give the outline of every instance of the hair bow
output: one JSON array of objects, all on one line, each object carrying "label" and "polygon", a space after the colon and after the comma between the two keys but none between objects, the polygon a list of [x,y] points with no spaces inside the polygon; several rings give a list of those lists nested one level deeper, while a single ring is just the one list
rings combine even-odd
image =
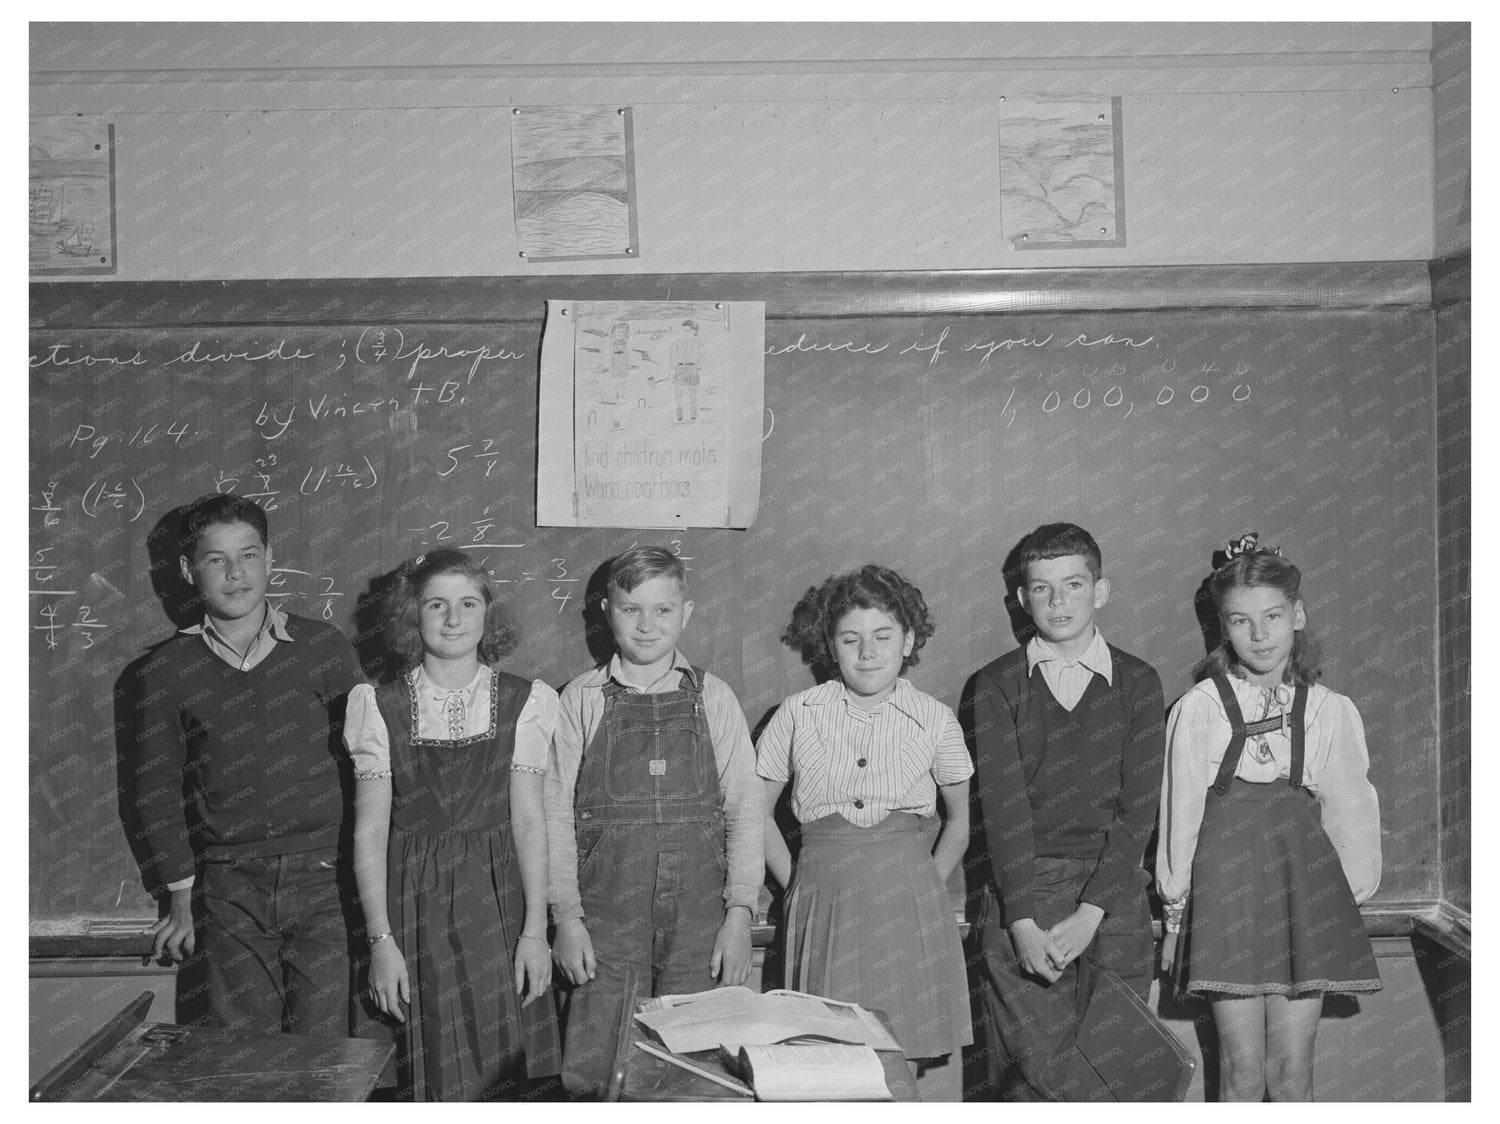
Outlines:
[{"label": "hair bow", "polygon": [[1227,542],[1224,551],[1226,563],[1242,555],[1256,551],[1263,551],[1279,556],[1283,556],[1280,548],[1276,546],[1260,546],[1258,532],[1252,531],[1241,535],[1238,539],[1232,539]]}]

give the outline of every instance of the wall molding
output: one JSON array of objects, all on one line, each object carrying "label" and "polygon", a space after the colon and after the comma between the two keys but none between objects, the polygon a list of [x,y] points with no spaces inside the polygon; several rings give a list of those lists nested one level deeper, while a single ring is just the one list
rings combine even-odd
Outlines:
[{"label": "wall molding", "polygon": [[1434,281],[1426,261],[941,271],[565,275],[411,278],[113,282],[39,282],[31,284],[29,324],[32,329],[104,329],[186,325],[468,323],[539,321],[546,299],[687,299],[764,300],[768,318],[788,320],[900,315],[905,316],[1229,308],[1279,311],[1432,307]]}]

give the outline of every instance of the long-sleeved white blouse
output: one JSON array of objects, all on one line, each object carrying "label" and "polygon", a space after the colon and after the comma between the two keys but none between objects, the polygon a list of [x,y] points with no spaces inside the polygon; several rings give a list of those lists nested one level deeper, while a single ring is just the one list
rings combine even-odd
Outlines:
[{"label": "long-sleeved white blouse", "polygon": [[[1369,760],[1362,720],[1351,700],[1319,684],[1310,686],[1305,716],[1303,783],[1319,801],[1322,826],[1335,847],[1356,902],[1367,900],[1379,886],[1382,862],[1378,796],[1368,777]],[[1207,792],[1212,787],[1232,731],[1216,687],[1206,679],[1195,685],[1173,708],[1168,719],[1166,764],[1163,780],[1156,873],[1157,889],[1168,908],[1179,906],[1187,897]],[[1290,776],[1291,742],[1289,730],[1248,737],[1234,776],[1257,784],[1283,782]],[[1231,675],[1229,679],[1246,723],[1290,711],[1293,687],[1263,688]]]}]

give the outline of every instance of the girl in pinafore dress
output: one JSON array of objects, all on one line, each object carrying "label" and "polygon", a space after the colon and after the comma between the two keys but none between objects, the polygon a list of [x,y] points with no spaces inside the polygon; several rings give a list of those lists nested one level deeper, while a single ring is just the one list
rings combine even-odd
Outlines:
[{"label": "girl in pinafore dress", "polygon": [[1273,549],[1258,547],[1253,532],[1228,546],[1228,560],[1208,582],[1226,641],[1204,661],[1205,677],[1177,702],[1169,717],[1156,881],[1166,909],[1168,933],[1180,930],[1176,970],[1178,992],[1209,997],[1220,1043],[1220,1097],[1224,1100],[1311,1100],[1314,1039],[1325,993],[1373,992],[1382,985],[1357,904],[1373,895],[1382,873],[1378,799],[1367,777],[1368,755],[1361,718],[1351,700],[1319,684],[1315,644],[1308,636],[1298,568]]},{"label": "girl in pinafore dress", "polygon": [[[891,569],[870,564],[807,590],[782,638],[835,677],[784,700],[757,744],[757,771],[766,782],[766,864],[778,883],[789,888],[784,907],[786,982],[792,988],[882,1010],[890,1018],[924,1100],[961,1100],[961,1048],[972,1042],[968,989],[955,914],[946,886],[969,841],[968,788],[973,769],[954,711],[901,677],[935,629],[920,591]],[[792,810],[801,824],[801,849],[793,876],[790,854],[774,819],[774,808],[788,780],[792,782]],[[947,817],[934,849],[928,850],[939,794]]]},{"label": "girl in pinafore dress", "polygon": [[370,954],[369,985],[378,1008],[398,1023],[398,1095],[415,1100],[483,1100],[517,1093],[522,1080],[558,1072],[560,1053],[550,989],[551,951],[546,941],[547,845],[542,795],[548,750],[557,715],[557,695],[544,682],[529,682],[489,666],[514,647],[515,637],[494,600],[484,568],[463,552],[443,548],[406,566],[386,601],[384,626],[389,646],[411,664],[396,680],[377,689],[359,684],[349,694],[344,735],[356,772],[354,859]]}]

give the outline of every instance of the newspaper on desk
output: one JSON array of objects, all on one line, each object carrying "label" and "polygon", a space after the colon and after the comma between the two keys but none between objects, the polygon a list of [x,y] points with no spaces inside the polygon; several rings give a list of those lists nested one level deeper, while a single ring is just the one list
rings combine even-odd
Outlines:
[{"label": "newspaper on desk", "polygon": [[761,994],[737,985],[694,994],[662,996],[642,1001],[635,1019],[670,1050],[680,1052],[776,1044],[804,1036],[820,1036],[840,1043],[865,1044],[877,1050],[900,1050],[900,1045],[870,1012],[858,1005],[788,990],[775,990]]}]

